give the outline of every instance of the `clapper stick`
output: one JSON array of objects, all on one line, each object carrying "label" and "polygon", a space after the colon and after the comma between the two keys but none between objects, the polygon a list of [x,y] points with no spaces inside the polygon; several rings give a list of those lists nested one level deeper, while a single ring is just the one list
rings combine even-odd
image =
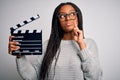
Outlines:
[{"label": "clapper stick", "polygon": [[11,35],[14,36],[16,36],[11,40],[19,42],[21,44],[17,45],[21,48],[18,50],[16,50],[11,53],[14,55],[41,55],[42,53],[42,29],[41,31],[39,30],[30,30],[32,31],[28,30],[20,30],[16,31],[16,29],[17,29],[24,26],[29,23],[31,23],[31,22],[36,20],[40,18],[38,14],[36,17],[31,17],[30,20],[26,21],[28,20],[23,21],[23,24],[18,24],[14,27],[12,27],[10,28],[11,32]]},{"label": "clapper stick", "polygon": [[17,29],[24,26],[29,23],[31,23],[31,22],[40,18],[39,14],[37,14],[37,16],[32,17],[28,20],[24,20],[22,24],[18,24],[15,26],[10,28],[12,34],[16,29]]}]

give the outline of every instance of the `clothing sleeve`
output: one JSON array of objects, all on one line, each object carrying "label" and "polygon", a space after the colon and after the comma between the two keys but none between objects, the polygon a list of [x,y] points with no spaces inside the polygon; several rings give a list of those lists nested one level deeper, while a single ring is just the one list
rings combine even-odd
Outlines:
[{"label": "clothing sleeve", "polygon": [[36,59],[37,58],[33,64],[31,64],[31,62],[26,58],[28,57],[24,56],[18,59],[16,57],[16,64],[18,72],[22,78],[24,80],[38,80],[39,78],[39,73],[42,62],[43,57],[46,49],[47,43],[46,41],[43,45],[43,51],[42,55],[36,55]]},{"label": "clothing sleeve", "polygon": [[40,63],[39,62],[35,62],[37,63],[33,65],[27,60],[26,56],[21,57],[23,58],[17,59],[16,57],[16,63],[18,72],[22,78],[24,80],[38,80],[38,73],[40,65]]},{"label": "clothing sleeve", "polygon": [[98,51],[95,41],[91,39],[87,39],[89,40],[86,40],[86,45],[87,47],[85,49],[81,50],[80,51],[78,54],[80,56],[82,64],[81,62],[82,65],[82,67],[84,78],[86,80],[101,80],[102,76],[102,72],[99,61],[98,56]]}]

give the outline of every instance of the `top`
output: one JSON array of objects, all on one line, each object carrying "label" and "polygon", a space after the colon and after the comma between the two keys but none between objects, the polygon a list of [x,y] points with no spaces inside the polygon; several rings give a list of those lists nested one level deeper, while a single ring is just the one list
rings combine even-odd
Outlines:
[{"label": "top", "polygon": [[[60,48],[57,53],[57,55],[59,51],[60,52],[59,55],[56,65],[55,67],[55,57],[50,68],[49,79],[47,80],[101,80],[102,74],[102,70],[101,70],[98,58],[98,52],[96,44],[94,40],[90,39],[85,39],[86,45],[87,47],[81,51],[77,43],[73,40],[61,40]],[[38,80],[40,67],[41,67],[43,56],[44,58],[44,54],[40,55],[38,55],[37,54],[38,58],[34,65],[33,65],[27,60],[26,56],[21,57],[23,58],[17,59],[16,58],[17,68],[19,73],[23,79],[28,80]],[[45,42],[43,49],[43,54],[46,50],[47,44],[49,42]]]}]

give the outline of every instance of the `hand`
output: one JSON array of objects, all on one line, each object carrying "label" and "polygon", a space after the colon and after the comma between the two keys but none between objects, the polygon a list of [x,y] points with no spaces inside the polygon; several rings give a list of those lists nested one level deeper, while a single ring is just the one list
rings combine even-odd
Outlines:
[{"label": "hand", "polygon": [[83,35],[83,31],[78,28],[77,24],[75,24],[75,28],[73,30],[72,34],[73,38],[78,44],[81,50],[85,48],[86,48],[86,46]]},{"label": "hand", "polygon": [[78,28],[77,24],[76,23],[72,33],[73,39],[78,43],[82,43],[84,41],[83,36],[83,31]]},{"label": "hand", "polygon": [[12,38],[14,38],[14,36],[10,36],[9,38],[8,49],[8,53],[12,55],[12,52],[19,49],[19,46],[15,46],[19,44],[20,43],[12,41]]}]

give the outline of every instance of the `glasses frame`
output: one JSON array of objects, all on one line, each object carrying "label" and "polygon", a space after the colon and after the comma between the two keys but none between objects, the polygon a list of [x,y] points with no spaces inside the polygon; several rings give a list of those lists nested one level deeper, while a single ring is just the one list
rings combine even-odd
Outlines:
[{"label": "glasses frame", "polygon": [[[58,17],[61,21],[65,21],[67,18],[68,16],[70,19],[71,20],[75,20],[78,13],[79,12],[73,11],[75,12],[71,12],[67,14],[60,13],[59,12]],[[74,18],[71,18],[71,15],[73,17],[74,15]],[[62,15],[63,17],[64,18],[61,17]]]}]

